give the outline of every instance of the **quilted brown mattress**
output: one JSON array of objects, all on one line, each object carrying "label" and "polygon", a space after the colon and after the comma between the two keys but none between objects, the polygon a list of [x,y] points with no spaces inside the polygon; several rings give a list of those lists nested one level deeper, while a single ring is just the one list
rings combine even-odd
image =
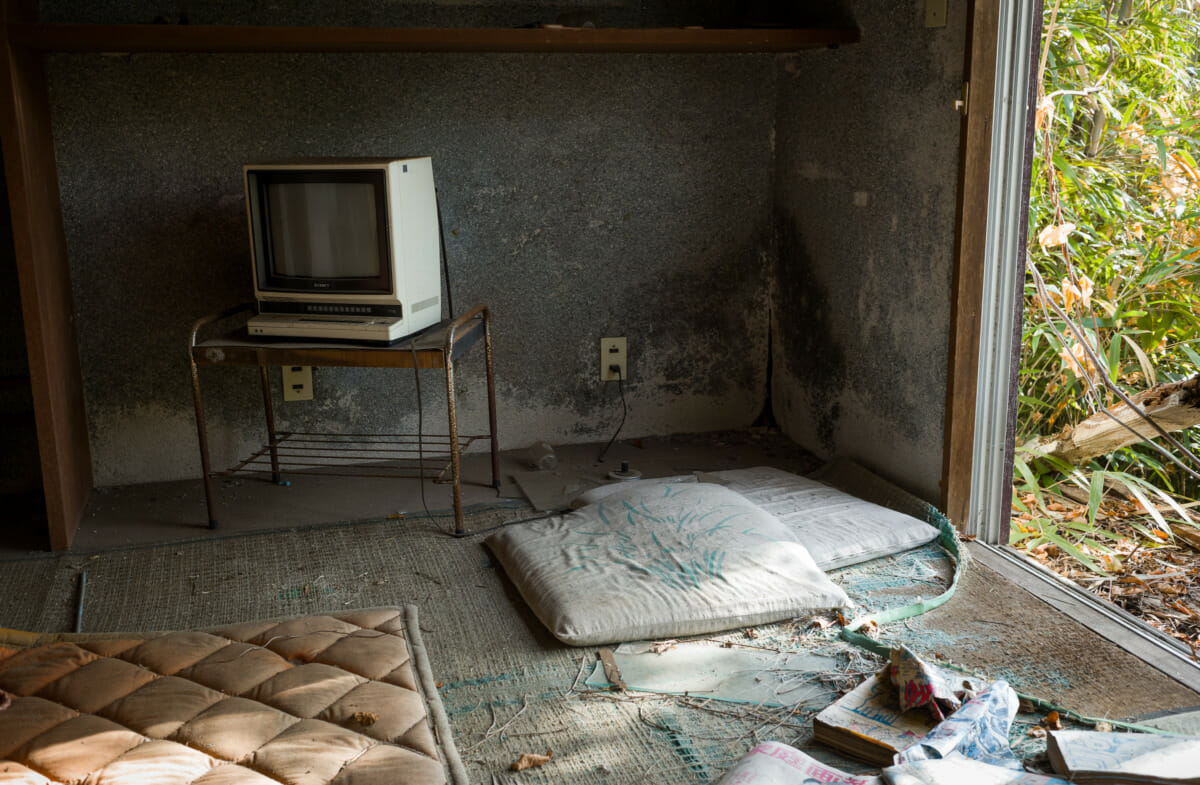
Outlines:
[{"label": "quilted brown mattress", "polygon": [[0,712],[0,783],[54,783],[188,785],[355,785],[466,782],[421,645],[413,606],[231,625],[214,630],[107,636],[60,636],[15,642],[20,648],[0,648],[0,689],[10,694],[12,704]]}]

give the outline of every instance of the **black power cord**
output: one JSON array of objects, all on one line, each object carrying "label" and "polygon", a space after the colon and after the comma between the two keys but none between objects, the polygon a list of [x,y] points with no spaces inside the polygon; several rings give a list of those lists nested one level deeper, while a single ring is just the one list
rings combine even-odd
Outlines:
[{"label": "black power cord", "polygon": [[412,356],[416,393],[418,417],[418,429],[417,438],[418,458],[417,477],[422,505],[428,520],[434,522],[426,500],[424,471],[423,466],[423,410],[419,368],[416,350],[416,336],[410,341],[410,351]]},{"label": "black power cord", "polygon": [[449,318],[453,319],[455,314],[453,307],[452,289],[447,256],[445,234],[440,203],[435,193],[435,202],[437,215],[442,268],[445,281],[447,306]]},{"label": "black power cord", "polygon": [[[433,523],[433,517],[427,503],[425,487],[423,448],[423,410],[419,367],[416,350],[416,339],[423,331],[412,338],[410,345],[410,351],[412,355],[417,402],[418,420],[417,446],[418,450],[418,459],[417,476],[422,504],[426,517]],[[435,205],[437,217],[441,263],[446,289],[446,299],[448,318],[453,319],[455,315],[445,236],[440,199],[435,189]],[[458,445],[451,445],[451,449],[456,449]]]},{"label": "black power cord", "polygon": [[614,365],[609,368],[615,371],[617,375],[618,390],[619,390],[622,407],[622,413],[620,423],[610,439],[598,456],[598,462],[603,462],[607,453],[616,439],[622,429],[626,419],[627,413],[627,406],[623,389],[623,379],[620,366]]}]

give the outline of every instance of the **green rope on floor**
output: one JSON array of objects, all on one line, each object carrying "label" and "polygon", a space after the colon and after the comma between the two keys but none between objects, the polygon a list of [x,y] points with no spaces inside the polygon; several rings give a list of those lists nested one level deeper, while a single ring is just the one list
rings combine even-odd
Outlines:
[{"label": "green rope on floor", "polygon": [[[938,543],[954,561],[955,568],[951,584],[945,592],[930,599],[853,619],[841,629],[840,637],[851,644],[885,658],[889,656],[892,647],[859,631],[873,624],[878,628],[886,624],[922,615],[944,604],[953,596],[970,557],[950,520],[936,508],[927,506],[925,520],[939,529]],[[1055,710],[1062,717],[1080,724],[1094,726],[1102,722],[1119,729],[1168,736],[1182,735],[1151,727],[1109,719],[1089,717],[1040,698],[1017,692],[1019,699],[1036,709],[1048,713]]]},{"label": "green rope on floor", "polygon": [[885,624],[922,615],[942,605],[954,595],[965,566],[969,559],[953,526],[948,518],[934,507],[926,506],[926,521],[939,529],[938,543],[956,564],[950,587],[938,596],[912,604],[891,609],[857,618],[845,626],[840,633],[841,638],[859,647],[881,656],[888,657],[891,647],[858,631],[872,624],[879,627]]}]

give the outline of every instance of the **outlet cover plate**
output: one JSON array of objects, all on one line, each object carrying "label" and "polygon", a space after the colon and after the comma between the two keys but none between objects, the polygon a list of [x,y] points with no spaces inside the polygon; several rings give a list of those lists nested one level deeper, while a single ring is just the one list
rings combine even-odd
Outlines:
[{"label": "outlet cover plate", "polygon": [[[600,374],[601,381],[613,381],[628,380],[627,353],[627,339],[623,337],[609,337],[600,339],[600,353],[601,357]],[[619,372],[610,369],[615,365],[619,367]]]},{"label": "outlet cover plate", "polygon": [[308,366],[281,366],[283,397],[284,401],[298,401],[313,400],[312,367]]},{"label": "outlet cover plate", "polygon": [[925,7],[925,27],[930,28],[939,28],[947,26],[947,0],[926,0]]}]

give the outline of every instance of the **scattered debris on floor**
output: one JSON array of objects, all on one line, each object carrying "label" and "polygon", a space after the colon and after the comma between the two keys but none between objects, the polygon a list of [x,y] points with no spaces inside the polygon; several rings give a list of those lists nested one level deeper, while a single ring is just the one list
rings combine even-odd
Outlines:
[{"label": "scattered debris on floor", "polygon": [[1027,537],[1018,547],[1033,560],[1102,599],[1112,603],[1190,647],[1195,656],[1200,656],[1200,530],[1181,523],[1171,526],[1164,517],[1182,513],[1196,521],[1186,509],[1159,509],[1136,498],[1106,496],[1094,512],[1095,534],[1089,534],[1090,505],[1047,492],[1045,513],[1054,516],[1061,526],[1078,528],[1078,536],[1067,542],[1043,541],[1036,518],[1039,512],[1032,494],[1020,500],[1028,511],[1013,510],[1013,529]]},{"label": "scattered debris on floor", "polygon": [[692,696],[762,707],[820,706],[834,699],[837,693],[830,676],[841,672],[848,664],[848,657],[801,651],[780,651],[772,648],[746,645],[728,647],[714,641],[692,641],[685,643],[674,640],[658,643],[623,643],[614,650],[603,649],[585,684],[590,687]]},{"label": "scattered debris on floor", "polygon": [[939,681],[946,682],[944,669],[924,663],[903,649],[894,649],[892,661],[878,674],[819,714],[814,720],[815,739],[852,756],[881,766],[879,777],[854,775],[822,764],[794,747],[773,740],[754,747],[724,775],[717,785],[752,782],[764,785],[790,785],[812,781],[845,785],[961,785],[968,782],[995,785],[1066,785],[1066,781],[1088,785],[1135,782],[1156,785],[1200,783],[1195,761],[1200,760],[1200,738],[1114,731],[1109,723],[1106,730],[1046,729],[1063,727],[1056,711],[1046,716],[1039,727],[1048,738],[1046,758],[1053,771],[1067,780],[1032,773],[1010,745],[1011,730],[1019,708],[1018,696],[1004,680],[994,681],[920,736],[914,733],[942,711],[936,700],[913,699],[915,693],[931,698]]},{"label": "scattered debris on floor", "polygon": [[[895,670],[891,663],[823,710],[813,719],[814,739],[850,756],[881,767],[890,764],[895,756],[934,729],[940,720],[925,707],[929,706],[933,691],[919,685],[937,681],[943,685],[937,692],[949,692],[948,683],[967,681],[973,692],[982,688],[982,682],[922,662],[905,650],[896,660],[905,661],[905,673]],[[914,699],[920,693],[926,693],[926,701],[920,705]],[[912,710],[904,710],[906,700]]]},{"label": "scattered debris on floor", "polygon": [[532,768],[543,766],[551,760],[552,756],[552,750],[547,750],[546,754],[528,753],[522,754],[518,760],[512,763],[511,768],[512,771],[521,771]]}]

